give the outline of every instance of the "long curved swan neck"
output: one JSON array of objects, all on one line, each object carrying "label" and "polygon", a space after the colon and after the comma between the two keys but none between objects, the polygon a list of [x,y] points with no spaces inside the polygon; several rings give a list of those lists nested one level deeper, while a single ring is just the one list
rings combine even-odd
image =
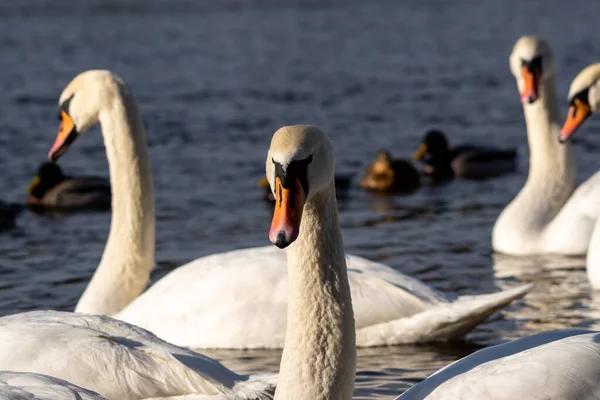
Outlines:
[{"label": "long curved swan neck", "polygon": [[351,399],[354,382],[356,359],[354,319],[342,237],[339,227],[333,180],[328,188],[317,194],[305,205],[298,239],[287,250],[289,276],[287,328],[279,378],[275,398],[281,400],[308,399],[312,400]]},{"label": "long curved swan neck", "polygon": [[529,181],[536,181],[536,185],[549,189],[555,185],[560,186],[567,194],[565,201],[573,190],[575,182],[575,169],[569,143],[561,144],[558,139],[562,124],[562,121],[556,96],[556,86],[553,76],[543,81],[541,89],[542,94],[538,101],[531,105],[524,105],[524,111],[527,128],[530,152]]},{"label": "long curved swan neck", "polygon": [[99,118],[102,129],[110,171],[110,178],[112,190],[112,217],[109,237],[99,266],[76,308],[77,312],[113,315],[121,310],[142,293],[148,284],[150,273],[154,265],[155,231],[154,195],[143,124],[136,103],[128,89],[124,85],[116,88],[116,93],[112,100],[101,110]]}]

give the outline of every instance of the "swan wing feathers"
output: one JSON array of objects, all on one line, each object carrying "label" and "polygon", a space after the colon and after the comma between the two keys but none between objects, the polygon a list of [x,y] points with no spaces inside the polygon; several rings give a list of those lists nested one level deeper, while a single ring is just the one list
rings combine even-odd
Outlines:
[{"label": "swan wing feathers", "polygon": [[105,400],[105,398],[91,391],[82,388],[60,379],[43,375],[27,373],[7,371],[0,371],[0,400]]},{"label": "swan wing feathers", "polygon": [[600,399],[600,333],[580,330],[567,330],[539,334],[478,351],[442,369],[424,381],[416,385],[398,398],[402,400],[414,400],[418,399],[437,400],[441,399],[470,400],[482,399],[497,400],[527,399],[538,400],[587,400]]},{"label": "swan wing feathers", "polygon": [[51,311],[35,311],[0,318],[0,369],[17,370],[51,375],[95,391],[109,398],[132,399],[173,396],[193,393],[211,395],[229,393],[235,385],[248,379],[229,370],[215,360],[189,350],[166,343],[148,331],[108,317]]},{"label": "swan wing feathers", "polygon": [[[286,253],[272,246],[238,250],[203,257],[176,269],[160,280],[115,317],[150,330],[162,338],[183,346],[199,348],[283,348],[286,326],[288,275]],[[357,256],[347,256],[350,283],[357,326],[361,327],[419,313],[441,302],[447,302],[445,297],[417,280],[408,277],[382,264],[373,262]]]},{"label": "swan wing feathers", "polygon": [[513,301],[523,297],[533,289],[533,283],[495,293],[471,296],[461,296],[456,301],[438,304],[425,311],[415,315],[359,329],[357,327],[357,344],[364,347],[413,343],[443,341],[460,339],[493,313],[504,308]]}]

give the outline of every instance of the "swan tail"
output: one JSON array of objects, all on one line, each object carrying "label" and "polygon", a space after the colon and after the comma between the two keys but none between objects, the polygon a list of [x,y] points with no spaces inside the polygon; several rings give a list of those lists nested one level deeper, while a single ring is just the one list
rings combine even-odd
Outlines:
[{"label": "swan tail", "polygon": [[361,347],[392,345],[412,343],[424,343],[457,340],[462,338],[476,326],[482,322],[493,313],[504,308],[514,301],[523,297],[533,289],[534,284],[528,284],[491,294],[464,296],[459,297],[454,301],[446,303],[440,303],[425,311],[410,317],[402,318],[392,321],[362,328],[357,331],[357,344]]}]

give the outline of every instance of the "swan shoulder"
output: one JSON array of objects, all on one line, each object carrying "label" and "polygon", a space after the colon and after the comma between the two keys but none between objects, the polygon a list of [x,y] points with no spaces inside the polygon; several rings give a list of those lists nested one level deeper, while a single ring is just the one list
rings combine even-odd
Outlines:
[{"label": "swan shoulder", "polygon": [[37,374],[7,371],[0,371],[0,399],[7,400],[105,400],[105,398],[96,393],[72,384],[64,380],[49,376]]},{"label": "swan shoulder", "polygon": [[403,400],[418,399],[440,399],[473,400],[477,399],[506,400],[520,398],[539,400],[550,399],[600,399],[600,333],[580,330],[567,330],[542,333],[478,351],[445,367],[412,388],[398,398]]},{"label": "swan shoulder", "polygon": [[[200,348],[222,347],[239,348],[282,348],[286,325],[288,276],[286,254],[273,246],[266,246],[232,251],[203,257],[177,268],[160,280],[115,317],[145,328],[170,341],[181,345]],[[447,299],[417,280],[408,277],[382,264],[373,262],[351,254],[347,259],[356,322],[359,327],[391,320],[420,312]]]},{"label": "swan shoulder", "polygon": [[[583,183],[579,185],[567,202],[549,225],[545,233],[547,244],[546,246],[550,251],[571,254],[585,254],[587,251],[589,240],[596,222],[600,213],[600,207],[597,206],[600,202],[600,171],[598,171]],[[566,238],[564,232],[570,232]]]},{"label": "swan shoulder", "polygon": [[52,311],[35,311],[0,318],[0,369],[17,370],[51,375],[93,390],[109,398],[142,398],[190,393],[220,394],[246,378],[232,372],[213,359],[183,348],[166,343],[148,331],[108,317]]}]

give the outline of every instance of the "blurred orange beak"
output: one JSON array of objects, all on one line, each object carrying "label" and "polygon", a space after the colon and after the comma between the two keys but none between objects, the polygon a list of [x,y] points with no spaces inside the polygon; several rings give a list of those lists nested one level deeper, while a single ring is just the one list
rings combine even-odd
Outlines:
[{"label": "blurred orange beak", "polygon": [[54,143],[48,155],[48,157],[51,161],[55,161],[63,155],[74,140],[77,136],[77,132],[75,128],[75,124],[71,118],[66,112],[61,110],[61,122],[58,134]]},{"label": "blurred orange beak", "polygon": [[296,240],[299,234],[302,215],[306,195],[300,182],[296,179],[290,188],[284,188],[279,177],[277,176],[275,186],[275,208],[271,228],[269,234],[270,241],[280,248],[284,248],[288,246]]},{"label": "blurred orange beak", "polygon": [[591,114],[591,107],[586,103],[581,100],[576,98],[573,102],[569,109],[568,115],[560,134],[560,141],[564,142],[568,140]]},{"label": "blurred orange beak", "polygon": [[527,66],[523,66],[521,71],[524,84],[524,88],[521,94],[521,100],[523,104],[531,104],[536,101],[539,97],[539,83],[541,76],[541,71],[537,69],[531,71]]}]

